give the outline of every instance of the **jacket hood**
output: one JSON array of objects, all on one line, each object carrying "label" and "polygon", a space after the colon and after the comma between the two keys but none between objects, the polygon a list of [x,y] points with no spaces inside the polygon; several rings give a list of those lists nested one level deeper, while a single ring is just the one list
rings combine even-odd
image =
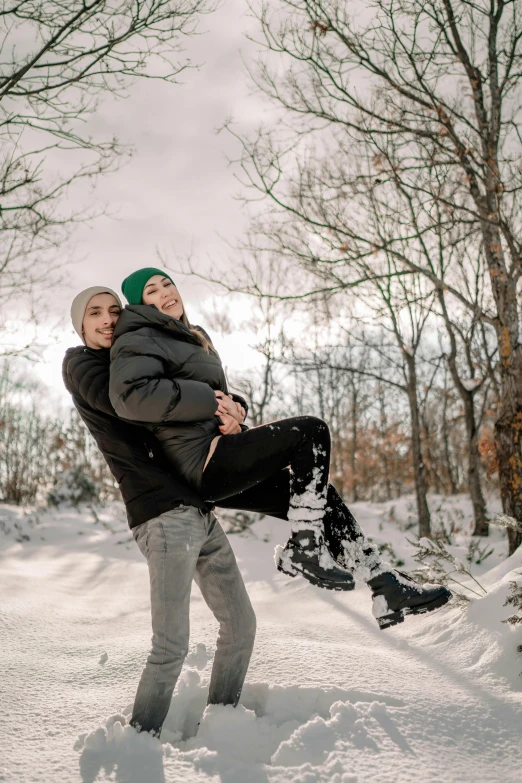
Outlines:
[{"label": "jacket hood", "polygon": [[159,311],[155,305],[126,305],[122,311],[115,327],[113,338],[113,344],[121,335],[140,330],[146,327],[151,327],[167,333],[176,338],[196,344],[200,342],[182,322],[171,317]]}]

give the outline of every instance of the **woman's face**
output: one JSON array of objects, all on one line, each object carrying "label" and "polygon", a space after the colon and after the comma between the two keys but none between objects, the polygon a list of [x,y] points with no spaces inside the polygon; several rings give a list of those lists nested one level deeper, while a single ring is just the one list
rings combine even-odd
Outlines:
[{"label": "woman's face", "polygon": [[179,320],[183,313],[183,304],[180,296],[176,288],[169,278],[159,275],[154,275],[149,279],[144,288],[142,299],[144,304],[152,304],[156,306],[158,310],[170,316],[175,319]]}]

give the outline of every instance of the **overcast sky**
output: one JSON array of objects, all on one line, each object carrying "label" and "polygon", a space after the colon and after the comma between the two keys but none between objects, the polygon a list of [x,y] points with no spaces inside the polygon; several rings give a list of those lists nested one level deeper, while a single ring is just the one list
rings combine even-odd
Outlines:
[{"label": "overcast sky", "polygon": [[[94,119],[94,129],[108,139],[114,135],[124,142],[134,145],[135,155],[123,169],[100,180],[95,195],[97,204],[107,204],[118,219],[99,218],[88,228],[80,228],[74,235],[76,250],[82,261],[69,267],[67,287],[52,293],[50,307],[53,323],[66,315],[73,296],[86,286],[105,284],[119,291],[121,279],[140,266],[157,264],[156,247],[168,251],[173,260],[192,251],[194,261],[206,264],[209,257],[231,258],[231,254],[217,233],[234,243],[246,228],[247,218],[240,202],[235,199],[239,187],[226,157],[238,152],[237,143],[226,133],[216,134],[216,130],[231,114],[244,129],[256,126],[269,109],[260,98],[251,96],[246,71],[240,55],[254,57],[255,49],[244,37],[245,28],[256,24],[247,19],[245,0],[224,0],[219,10],[200,21],[201,36],[186,39],[187,51],[193,62],[202,62],[200,70],[183,73],[184,84],[177,86],[146,80],[136,82],[126,100],[107,99]],[[68,400],[62,390],[60,367],[65,348],[79,343],[67,317],[56,346],[45,353],[46,362],[36,371],[53,388],[61,401]],[[212,295],[208,287],[186,278],[177,281],[192,321],[200,320],[200,305]],[[241,356],[241,343],[237,335],[217,342],[225,363],[238,365],[252,360],[252,354]]]}]

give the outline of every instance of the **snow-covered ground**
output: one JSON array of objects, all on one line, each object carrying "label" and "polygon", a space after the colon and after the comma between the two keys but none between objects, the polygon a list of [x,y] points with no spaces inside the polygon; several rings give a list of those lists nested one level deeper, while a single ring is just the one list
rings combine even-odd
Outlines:
[{"label": "snow-covered ground", "polygon": [[[121,504],[107,509],[38,511],[0,505],[0,780],[21,783],[90,783],[109,780],[118,783],[356,783],[521,782],[522,655],[516,649],[522,642],[522,628],[501,623],[513,611],[503,606],[511,581],[522,573],[522,551],[506,561],[506,540],[498,530],[486,542],[493,552],[472,571],[489,592],[464,608],[451,606],[383,632],[372,617],[368,590],[363,584],[350,594],[329,593],[277,574],[272,561],[273,546],[286,540],[288,524],[268,518],[256,522],[251,531],[230,536],[258,616],[258,637],[240,707],[204,707],[217,626],[195,586],[192,601],[192,645],[160,742],[121,724],[128,715],[151,637],[147,567],[127,528]],[[385,504],[356,503],[355,513],[372,538],[407,568],[415,566],[404,530],[412,521],[411,498]],[[444,500],[431,498],[436,518],[444,522],[454,554],[464,557],[470,514],[469,501],[462,497]]]}]

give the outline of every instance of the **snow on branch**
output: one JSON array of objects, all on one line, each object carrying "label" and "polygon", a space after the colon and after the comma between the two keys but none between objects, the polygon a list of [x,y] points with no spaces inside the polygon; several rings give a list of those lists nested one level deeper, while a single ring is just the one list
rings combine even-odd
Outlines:
[{"label": "snow on branch", "polygon": [[516,520],[516,519],[505,514],[502,514],[489,521],[490,523],[501,528],[510,529],[518,532],[522,532],[522,523]]}]

